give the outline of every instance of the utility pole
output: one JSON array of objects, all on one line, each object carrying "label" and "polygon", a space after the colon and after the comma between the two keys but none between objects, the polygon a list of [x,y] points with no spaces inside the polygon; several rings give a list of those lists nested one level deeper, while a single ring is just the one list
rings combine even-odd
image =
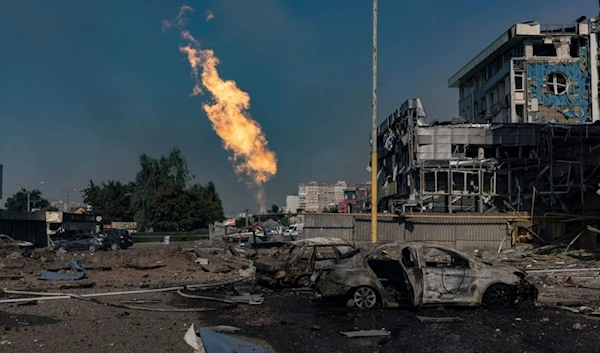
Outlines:
[{"label": "utility pole", "polygon": [[372,132],[371,171],[371,233],[372,243],[376,243],[377,239],[378,219],[377,215],[378,211],[378,185],[377,176],[378,172],[377,159],[377,22],[378,0],[373,0],[373,42],[372,53],[373,57],[372,88]]},{"label": "utility pole", "polygon": [[69,196],[71,192],[75,192],[78,190],[76,189],[72,189],[63,191],[66,195],[66,203],[64,207],[64,212],[68,212],[69,202]]},{"label": "utility pole", "polygon": [[[24,185],[20,184],[17,184],[18,187],[19,185],[26,194],[27,200],[27,208],[26,206],[27,212],[29,212],[31,211],[31,200],[30,195],[31,197],[31,191],[26,189]],[[45,182],[43,181],[38,184],[41,185],[45,184]]]}]

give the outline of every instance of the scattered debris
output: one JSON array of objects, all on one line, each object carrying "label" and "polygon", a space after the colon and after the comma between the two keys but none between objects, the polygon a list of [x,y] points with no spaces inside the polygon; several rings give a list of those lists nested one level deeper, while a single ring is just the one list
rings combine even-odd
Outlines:
[{"label": "scattered debris", "polygon": [[583,325],[579,323],[575,323],[573,326],[573,329],[577,330],[581,330],[583,329]]},{"label": "scattered debris", "polygon": [[246,341],[222,334],[216,332],[209,328],[197,328],[193,323],[184,336],[184,341],[197,352],[210,353],[224,353],[228,352],[245,353],[271,353],[268,349],[262,346]]},{"label": "scattered debris", "polygon": [[163,264],[147,265],[127,264],[126,263],[125,267],[130,269],[139,270],[149,270],[161,268],[167,266]]},{"label": "scattered debris", "polygon": [[368,337],[373,337],[390,336],[391,332],[390,332],[383,329],[379,330],[368,330],[352,331],[340,332],[347,337],[351,338]]},{"label": "scattered debris", "polygon": [[433,317],[417,316],[417,318],[420,322],[425,323],[454,323],[463,322],[463,319],[462,319],[458,317]]},{"label": "scattered debris", "polygon": [[59,289],[63,290],[64,289],[79,289],[92,288],[96,285],[95,284],[94,282],[88,282],[84,283],[72,283],[66,284],[59,286]]},{"label": "scattered debris", "polygon": [[264,297],[261,295],[256,295],[247,294],[243,295],[235,296],[231,298],[232,302],[239,303],[244,303],[254,305],[259,305],[264,303]]},{"label": "scattered debris", "polygon": [[71,271],[76,271],[72,274],[68,273],[60,273],[62,272],[48,270],[42,273],[40,279],[45,280],[80,280],[85,277],[86,273],[82,265],[74,258],[72,258],[69,263],[69,267]]},{"label": "scattered debris", "polygon": [[209,259],[203,258],[197,257],[199,258],[196,258],[195,262],[199,264],[200,265],[208,265],[209,261],[207,260]]},{"label": "scattered debris", "polygon": [[210,329],[215,332],[220,333],[234,333],[240,331],[241,329],[237,327],[224,325],[217,325],[219,326],[215,326],[207,327]]}]

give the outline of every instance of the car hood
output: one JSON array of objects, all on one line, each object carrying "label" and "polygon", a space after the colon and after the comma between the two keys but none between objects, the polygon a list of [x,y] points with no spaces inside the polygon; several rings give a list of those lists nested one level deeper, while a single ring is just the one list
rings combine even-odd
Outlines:
[{"label": "car hood", "polygon": [[275,272],[285,270],[287,261],[281,260],[274,257],[263,257],[254,261],[254,267],[258,270],[266,272]]},{"label": "car hood", "polygon": [[26,241],[15,241],[14,244],[18,246],[26,247],[33,246],[34,244],[30,242]]}]

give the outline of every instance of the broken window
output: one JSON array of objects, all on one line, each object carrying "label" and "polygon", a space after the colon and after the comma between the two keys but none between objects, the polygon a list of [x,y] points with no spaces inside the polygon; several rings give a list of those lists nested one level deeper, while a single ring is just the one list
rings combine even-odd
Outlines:
[{"label": "broken window", "polygon": [[479,158],[479,148],[481,147],[474,145],[467,145],[465,149],[465,157],[470,158]]},{"label": "broken window", "polygon": [[535,43],[533,47],[533,56],[557,57],[557,52],[555,46],[551,43],[549,44]]},{"label": "broken window", "polygon": [[517,120],[519,123],[523,123],[524,121],[524,114],[525,116],[524,109],[524,105],[522,104],[517,104],[515,107],[516,114],[517,116]]},{"label": "broken window", "polygon": [[434,247],[424,247],[423,251],[426,267],[435,268],[469,268],[469,264],[468,260],[461,256],[453,252],[447,250]]},{"label": "broken window", "polygon": [[466,174],[462,172],[458,172],[452,171],[452,187],[453,191],[466,191],[465,187],[466,185]]},{"label": "broken window", "polygon": [[309,246],[305,247],[303,252],[301,256],[300,257],[300,261],[304,262],[308,262],[311,261],[314,253],[314,247],[312,246]]},{"label": "broken window", "polygon": [[557,95],[561,95],[567,92],[568,84],[568,79],[566,75],[560,72],[552,72],[546,76],[545,83],[547,90],[552,94]]},{"label": "broken window", "polygon": [[453,145],[452,146],[452,155],[455,157],[460,157],[464,156],[465,150],[465,145],[463,144],[455,144]]},{"label": "broken window", "polygon": [[345,254],[351,251],[353,249],[349,246],[336,246],[336,247],[340,254]]},{"label": "broken window", "polygon": [[515,72],[515,90],[519,92],[522,92],[524,87],[524,76],[523,72]]},{"label": "broken window", "polygon": [[316,252],[316,256],[315,257],[316,261],[328,260],[337,258],[337,254],[332,246],[319,246],[315,248]]},{"label": "broken window", "polygon": [[416,260],[410,248],[407,247],[402,250],[402,261],[403,265],[407,268],[412,268],[416,267]]}]

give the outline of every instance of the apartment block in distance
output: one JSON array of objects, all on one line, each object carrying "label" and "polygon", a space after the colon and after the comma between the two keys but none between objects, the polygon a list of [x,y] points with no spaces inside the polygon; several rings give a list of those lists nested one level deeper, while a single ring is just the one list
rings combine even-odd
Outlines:
[{"label": "apartment block in distance", "polygon": [[347,188],[347,185],[345,181],[339,181],[333,184],[321,183],[312,180],[311,182],[299,184],[298,188],[299,204],[300,208],[307,212],[321,212],[327,209],[333,208],[337,208],[340,201],[344,200],[344,192]]}]

